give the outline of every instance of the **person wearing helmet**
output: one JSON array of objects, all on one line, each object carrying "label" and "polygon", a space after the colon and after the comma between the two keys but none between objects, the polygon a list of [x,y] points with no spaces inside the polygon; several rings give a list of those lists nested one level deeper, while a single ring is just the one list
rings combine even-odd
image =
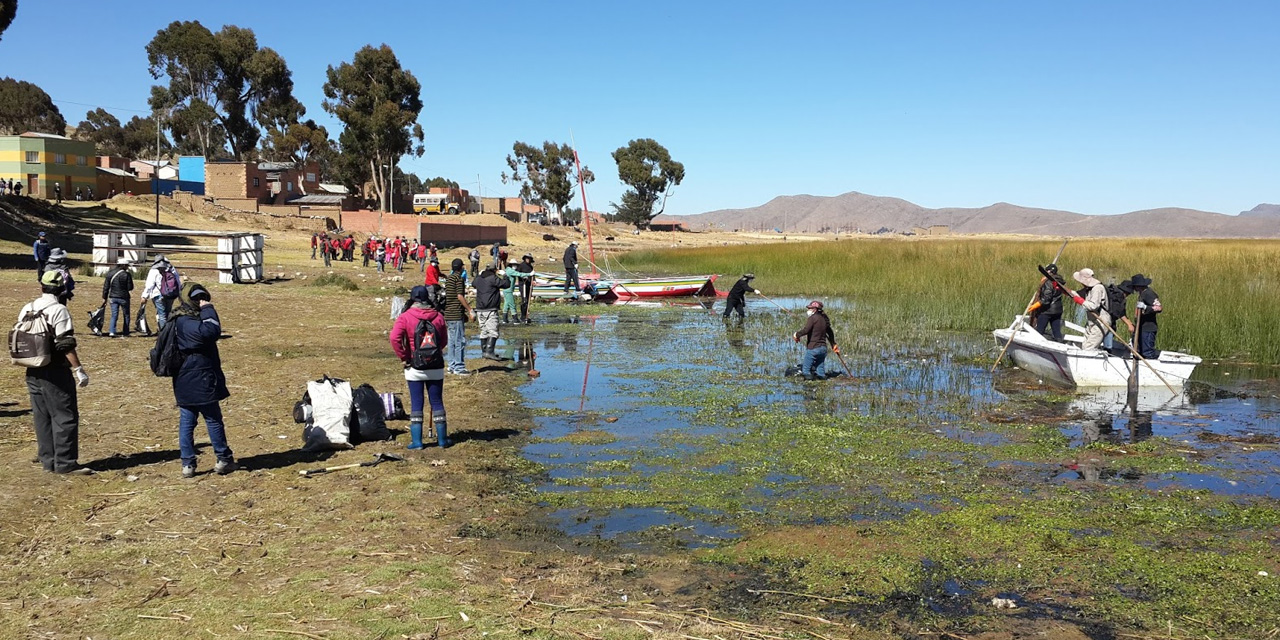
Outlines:
[{"label": "person wearing helmet", "polygon": [[728,293],[725,310],[723,314],[723,319],[728,319],[733,311],[737,312],[739,319],[745,318],[745,293],[752,292],[760,296],[760,292],[753,287],[752,282],[754,278],[754,273],[746,273],[738,280]]},{"label": "person wearing helmet", "polygon": [[[1063,342],[1062,324],[1063,306],[1061,289],[1047,279],[1041,285],[1038,295],[1039,310],[1034,316],[1034,327],[1039,334],[1045,335],[1045,329],[1050,329],[1052,338],[1056,342]],[[1058,274],[1058,265],[1050,263],[1045,269],[1060,286],[1066,286],[1066,280]]]},{"label": "person wearing helmet", "polygon": [[805,351],[800,371],[806,381],[825,378],[825,362],[829,344],[833,351],[840,354],[829,319],[824,312],[824,303],[814,300],[807,305],[807,319],[804,327],[793,335],[793,339],[798,343],[804,338]]}]

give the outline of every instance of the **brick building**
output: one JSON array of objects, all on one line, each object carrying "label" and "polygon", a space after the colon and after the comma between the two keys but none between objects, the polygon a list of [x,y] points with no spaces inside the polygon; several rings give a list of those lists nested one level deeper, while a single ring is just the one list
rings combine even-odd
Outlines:
[{"label": "brick building", "polygon": [[297,167],[292,163],[225,161],[207,161],[205,165],[205,194],[216,199],[255,201],[260,204],[283,204],[301,195],[319,192],[318,169],[314,162],[302,167]]}]

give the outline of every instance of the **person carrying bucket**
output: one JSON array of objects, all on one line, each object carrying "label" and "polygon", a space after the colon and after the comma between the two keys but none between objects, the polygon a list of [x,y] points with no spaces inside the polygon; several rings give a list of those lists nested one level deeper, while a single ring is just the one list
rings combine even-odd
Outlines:
[{"label": "person carrying bucket", "polygon": [[805,380],[817,380],[825,377],[825,361],[828,350],[828,343],[835,353],[840,354],[830,322],[824,311],[823,303],[815,300],[808,304],[806,313],[808,317],[804,326],[801,330],[793,334],[793,339],[798,343],[805,339],[805,351],[801,367],[801,372]]}]

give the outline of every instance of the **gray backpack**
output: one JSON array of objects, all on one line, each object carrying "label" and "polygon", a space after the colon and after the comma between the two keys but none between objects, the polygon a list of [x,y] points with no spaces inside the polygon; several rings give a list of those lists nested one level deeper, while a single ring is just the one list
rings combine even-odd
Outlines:
[{"label": "gray backpack", "polygon": [[32,368],[46,367],[52,363],[54,351],[54,328],[41,310],[32,309],[15,324],[9,335],[9,349],[12,364]]}]

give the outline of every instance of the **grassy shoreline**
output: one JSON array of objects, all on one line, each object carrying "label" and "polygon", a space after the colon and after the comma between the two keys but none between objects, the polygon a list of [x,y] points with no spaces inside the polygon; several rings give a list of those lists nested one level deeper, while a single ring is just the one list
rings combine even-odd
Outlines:
[{"label": "grassy shoreline", "polygon": [[[620,258],[629,270],[654,274],[725,273],[724,289],[742,272],[756,273],[755,285],[767,295],[791,294],[818,297],[836,296],[851,298],[870,323],[889,326],[905,322],[941,330],[986,331],[1008,324],[1027,304],[1040,278],[1035,265],[1048,263],[1061,245],[1062,240],[1002,240],[975,237],[918,241],[891,239],[856,239],[833,242],[783,243],[750,247],[715,247],[635,251]],[[1104,282],[1125,280],[1138,271],[1152,278],[1166,310],[1161,317],[1160,346],[1212,358],[1234,358],[1269,364],[1280,363],[1280,316],[1274,312],[1280,305],[1280,240],[1115,240],[1083,239],[1070,241],[1058,263],[1066,277],[1078,268],[1091,267]]]}]

